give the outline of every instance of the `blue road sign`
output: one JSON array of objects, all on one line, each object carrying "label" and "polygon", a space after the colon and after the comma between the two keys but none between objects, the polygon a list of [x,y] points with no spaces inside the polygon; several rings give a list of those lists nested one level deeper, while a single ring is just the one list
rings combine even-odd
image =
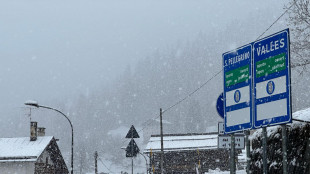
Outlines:
[{"label": "blue road sign", "polygon": [[223,70],[224,80],[224,113],[225,133],[229,133],[238,132],[243,130],[252,128],[252,65],[252,43],[223,54],[223,64],[224,72]]},{"label": "blue road sign", "polygon": [[220,117],[224,119],[224,104],[223,97],[223,93],[221,93],[218,98],[217,101],[216,108],[218,113]]},{"label": "blue road sign", "polygon": [[257,41],[253,43],[253,56],[254,62],[253,66],[254,70],[253,76],[254,76],[254,112],[254,128],[267,127],[265,126],[274,125],[288,123],[292,121],[291,112],[290,80],[290,63],[289,40],[289,30],[287,29]]}]

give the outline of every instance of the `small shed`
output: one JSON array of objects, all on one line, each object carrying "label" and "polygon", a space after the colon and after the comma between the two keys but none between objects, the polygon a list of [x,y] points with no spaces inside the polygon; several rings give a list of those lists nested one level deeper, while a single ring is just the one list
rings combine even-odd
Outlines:
[{"label": "small shed", "polygon": [[[188,134],[166,134],[163,136],[164,154],[164,169],[165,173],[177,173],[196,174],[198,170],[200,174],[201,173],[208,172],[209,169],[214,169],[218,168],[222,170],[229,170],[229,151],[225,149],[218,149],[217,147],[218,135],[216,131],[216,133]],[[144,154],[147,154],[150,160],[150,168],[151,172],[156,173],[160,173],[160,156],[161,146],[160,135],[152,135],[144,151]]]},{"label": "small shed", "polygon": [[6,174],[44,174],[69,174],[68,170],[55,139],[53,136],[39,136],[34,140],[29,137],[9,138],[0,138],[0,165],[1,173]]}]

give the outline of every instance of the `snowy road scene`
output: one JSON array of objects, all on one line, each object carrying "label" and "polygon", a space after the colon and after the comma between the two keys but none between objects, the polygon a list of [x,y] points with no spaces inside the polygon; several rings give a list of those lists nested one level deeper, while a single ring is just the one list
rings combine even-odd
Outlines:
[{"label": "snowy road scene", "polygon": [[310,174],[310,0],[123,0],[0,0],[0,174]]}]

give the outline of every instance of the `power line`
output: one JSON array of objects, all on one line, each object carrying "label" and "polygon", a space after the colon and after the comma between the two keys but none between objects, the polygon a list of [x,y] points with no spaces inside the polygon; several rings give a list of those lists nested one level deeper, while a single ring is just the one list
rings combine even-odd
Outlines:
[{"label": "power line", "polygon": [[196,89],[190,93],[185,97],[169,107],[167,109],[163,110],[162,114],[163,113],[164,113],[169,110],[176,106],[184,101],[188,98],[191,97],[191,96],[202,88],[210,81],[215,77],[221,73],[223,69],[220,70],[220,71],[215,74],[204,83]]},{"label": "power line", "polygon": [[152,122],[150,121],[155,120],[157,119],[161,116],[159,115],[153,118],[148,120],[149,121],[147,121],[143,123],[151,122],[149,123],[140,130],[137,132],[139,133],[145,129],[145,127],[146,129],[148,125],[149,126]]},{"label": "power line", "polygon": [[[162,111],[164,112],[161,113],[164,113],[169,110],[181,103],[198,91],[202,88],[210,81],[215,77],[221,73],[222,72],[222,68],[220,71],[215,74],[204,83],[197,88],[186,96],[180,100],[178,101],[177,102],[166,109]],[[142,131],[144,129],[149,125],[152,123],[149,123],[147,125],[142,128],[142,129],[138,131],[138,133]],[[160,116],[159,115],[157,116],[152,119],[149,119],[151,120],[158,119]],[[145,122],[143,124],[147,123],[148,122],[149,122],[149,120]]]},{"label": "power line", "polygon": [[112,171],[106,166],[105,162],[104,164],[100,157],[98,157],[98,158],[103,165],[107,168],[110,173],[117,173]]},{"label": "power line", "polygon": [[[195,93],[201,89],[202,88],[215,77],[221,73],[222,72],[222,68],[220,71],[215,74],[205,82],[193,91],[186,96],[169,107],[161,112],[163,113],[171,109],[184,101],[190,97]],[[145,124],[147,125],[143,126],[144,127],[137,132],[139,133],[149,126],[151,123],[152,125],[152,120],[155,120],[159,118],[160,116],[158,115],[153,118],[148,120],[141,124]],[[127,140],[128,142],[128,139],[127,139],[122,142],[123,145]],[[150,123],[147,123],[148,122]]]},{"label": "power line", "polygon": [[[146,121],[143,123],[141,124],[146,124],[146,125],[142,127],[143,128],[136,132],[139,133],[149,126],[152,122],[152,120],[155,120],[159,118],[161,116],[159,115],[155,117]],[[129,139],[125,139],[121,144],[123,145],[125,142],[131,140]],[[147,123],[148,122],[150,123]]]},{"label": "power line", "polygon": [[290,7],[286,9],[286,11],[281,14],[267,29],[254,41],[256,41],[268,31],[277,21],[278,23],[278,20],[284,16],[288,11],[289,10],[293,7],[294,4],[295,6],[296,0],[294,0],[294,1]]}]

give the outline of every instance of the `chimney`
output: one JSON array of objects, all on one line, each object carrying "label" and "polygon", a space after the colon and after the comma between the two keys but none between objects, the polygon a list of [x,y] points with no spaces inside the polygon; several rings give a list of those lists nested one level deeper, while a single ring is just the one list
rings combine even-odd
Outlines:
[{"label": "chimney", "polygon": [[36,141],[37,139],[37,122],[31,122],[30,129],[30,141]]},{"label": "chimney", "polygon": [[43,127],[38,127],[38,136],[45,136],[45,128]]}]

